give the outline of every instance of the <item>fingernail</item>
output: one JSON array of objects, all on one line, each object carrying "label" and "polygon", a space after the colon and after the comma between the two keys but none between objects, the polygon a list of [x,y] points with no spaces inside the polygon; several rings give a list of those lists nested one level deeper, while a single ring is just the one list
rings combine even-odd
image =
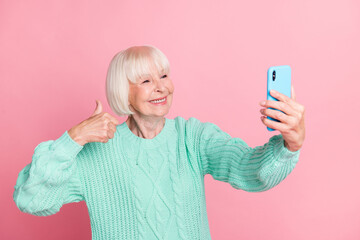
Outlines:
[{"label": "fingernail", "polygon": [[274,94],[277,92],[274,90],[270,90],[271,93]]},{"label": "fingernail", "polygon": [[262,106],[265,105],[265,101],[261,101],[259,104]]}]

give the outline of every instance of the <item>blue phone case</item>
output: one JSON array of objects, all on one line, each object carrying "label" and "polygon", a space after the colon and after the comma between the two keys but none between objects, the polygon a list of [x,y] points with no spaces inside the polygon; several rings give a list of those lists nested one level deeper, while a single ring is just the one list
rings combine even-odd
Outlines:
[{"label": "blue phone case", "polygon": [[[269,68],[267,74],[267,100],[280,101],[270,95],[270,90],[273,89],[291,98],[291,69],[289,65],[283,65],[281,66],[274,66]],[[279,120],[267,116],[268,119],[275,121],[280,122]],[[276,129],[274,129],[267,127],[268,131],[273,131]],[[272,108],[269,107],[269,109],[280,111],[280,110]],[[275,74],[275,79],[274,77]]]}]

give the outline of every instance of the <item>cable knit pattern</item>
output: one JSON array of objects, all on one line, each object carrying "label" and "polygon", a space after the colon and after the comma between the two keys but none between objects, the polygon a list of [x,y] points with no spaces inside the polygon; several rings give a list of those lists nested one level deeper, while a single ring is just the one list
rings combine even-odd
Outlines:
[{"label": "cable knit pattern", "polygon": [[27,164],[19,173],[13,196],[15,203],[22,212],[38,216],[47,216],[57,213],[64,204],[73,202],[86,201],[91,223],[92,239],[100,240],[119,239],[154,240],[158,239],[167,240],[211,239],[207,216],[204,183],[204,176],[210,173],[215,180],[227,182],[234,188],[250,192],[260,192],[268,190],[279,184],[294,168],[299,158],[300,150],[292,152],[285,147],[282,135],[274,135],[262,146],[251,148],[241,138],[233,138],[214,124],[209,122],[204,123],[195,118],[184,119],[180,116],[173,119],[166,119],[164,127],[159,134],[152,139],[140,138],[132,133],[125,122],[117,126],[114,137],[106,143],[92,142],[82,146],[69,137],[67,130],[57,139],[42,142],[36,146],[31,163]]}]

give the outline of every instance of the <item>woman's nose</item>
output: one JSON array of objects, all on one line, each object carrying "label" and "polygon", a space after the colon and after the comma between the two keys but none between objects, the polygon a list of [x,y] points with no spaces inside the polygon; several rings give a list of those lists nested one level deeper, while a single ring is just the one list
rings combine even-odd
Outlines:
[{"label": "woman's nose", "polygon": [[159,91],[157,90],[163,91],[165,89],[165,85],[164,84],[161,80],[162,79],[160,79],[156,81],[156,90]]}]

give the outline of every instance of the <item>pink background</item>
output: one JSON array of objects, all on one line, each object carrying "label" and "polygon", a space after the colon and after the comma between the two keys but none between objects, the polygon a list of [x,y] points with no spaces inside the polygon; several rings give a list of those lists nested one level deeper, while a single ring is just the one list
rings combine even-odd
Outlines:
[{"label": "pink background", "polygon": [[[266,98],[266,72],[269,66],[289,64],[292,68],[292,79],[297,99],[306,109],[306,138],[297,167],[282,183],[267,192],[250,193],[232,188],[229,184],[214,180],[209,174],[205,177],[207,205],[212,239],[280,240],[317,239],[360,239],[360,158],[356,152],[359,148],[360,74],[360,2],[355,0],[243,1],[121,1],[23,1],[0,0],[0,42],[1,150],[0,172],[1,190],[0,239],[91,239],[90,222],[85,202],[64,205],[57,214],[46,217],[38,217],[23,213],[16,207],[12,197],[18,173],[31,160],[34,149],[40,142],[60,137],[62,133],[90,116],[95,108],[95,99],[100,99],[106,111],[112,114],[105,97],[105,80],[108,64],[115,53],[133,45],[151,44],[162,50],[169,59],[175,88],[173,105],[167,118],[192,117],[215,123],[234,137],[240,137],[252,147],[266,143],[271,136],[280,132],[268,132],[261,121],[258,102]],[[117,117],[122,122],[126,119]]]}]

